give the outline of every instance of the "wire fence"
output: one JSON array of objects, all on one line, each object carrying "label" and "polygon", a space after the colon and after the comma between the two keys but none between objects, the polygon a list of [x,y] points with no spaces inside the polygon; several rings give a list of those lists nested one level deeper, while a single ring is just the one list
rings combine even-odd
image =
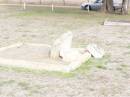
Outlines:
[{"label": "wire fence", "polygon": [[51,7],[51,8],[53,12],[54,8],[58,7],[63,8],[80,8],[80,5],[81,3],[87,1],[85,0],[0,0],[0,6],[19,6],[23,8],[24,10],[28,9],[26,8],[30,6],[35,7]]},{"label": "wire fence", "polygon": [[[21,6],[22,5],[25,9],[27,5],[28,6],[44,6],[59,7],[66,7],[79,8],[81,4],[82,3],[87,1],[88,2],[93,2],[96,0],[0,0],[0,5],[17,5],[15,6],[20,5]],[[117,2],[115,3],[120,3],[123,1],[121,0],[113,0]],[[129,9],[130,7],[130,0],[127,1],[129,1],[128,6]]]},{"label": "wire fence", "polygon": [[74,6],[78,6],[83,2],[87,0],[0,0],[0,4],[20,4],[24,2],[28,3],[26,4],[31,4],[44,5],[49,5],[53,3],[55,5],[61,5],[72,6],[70,5]]}]

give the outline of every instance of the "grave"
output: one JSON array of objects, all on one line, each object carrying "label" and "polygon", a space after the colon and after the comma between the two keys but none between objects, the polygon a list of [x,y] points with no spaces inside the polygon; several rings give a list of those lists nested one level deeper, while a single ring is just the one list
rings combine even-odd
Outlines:
[{"label": "grave", "polygon": [[130,21],[122,20],[105,20],[104,23],[105,26],[130,26]]},{"label": "grave", "polygon": [[52,71],[69,72],[76,69],[82,65],[82,63],[83,63],[88,60],[91,56],[91,54],[83,48],[73,48],[71,47],[72,37],[72,33],[70,32],[63,34],[61,37],[56,40],[52,46],[45,44],[26,43],[19,43],[15,44],[5,47],[0,48],[0,65],[5,66],[9,66],[33,69],[42,70]]}]

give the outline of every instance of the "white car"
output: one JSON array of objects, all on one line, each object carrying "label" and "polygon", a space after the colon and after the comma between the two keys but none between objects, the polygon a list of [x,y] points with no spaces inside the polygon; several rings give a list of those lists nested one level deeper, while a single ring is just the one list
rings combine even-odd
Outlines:
[{"label": "white car", "polygon": [[102,0],[97,0],[93,3],[83,2],[81,5],[81,9],[85,10],[89,10],[87,9],[92,10],[100,10],[103,3]]},{"label": "white car", "polygon": [[[96,1],[92,3],[84,2],[81,4],[81,9],[86,10],[96,10],[94,11],[100,10],[102,5],[103,5],[103,0],[96,0]],[[119,9],[121,9],[122,5],[121,3],[115,2],[114,2],[113,6],[114,10]]]}]

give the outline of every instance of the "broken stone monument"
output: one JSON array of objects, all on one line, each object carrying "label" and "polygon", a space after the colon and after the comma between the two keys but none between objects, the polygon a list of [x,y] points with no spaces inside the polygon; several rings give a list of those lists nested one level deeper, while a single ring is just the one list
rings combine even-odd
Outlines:
[{"label": "broken stone monument", "polygon": [[[41,70],[53,71],[68,72],[74,70],[82,65],[85,61],[89,60],[92,55],[96,57],[94,58],[99,58],[103,57],[103,53],[99,50],[94,48],[96,47],[92,45],[88,46],[88,48],[73,48],[71,47],[73,35],[72,36],[72,32],[68,32],[60,36],[62,37],[57,38],[53,45],[51,46],[47,44],[43,44],[27,43],[19,43],[15,44],[5,47],[0,48],[0,65],[3,66],[9,66],[14,67],[25,68]],[[96,52],[98,53],[95,53]]]},{"label": "broken stone monument", "polygon": [[67,50],[68,52],[71,48],[72,40],[73,35],[72,37],[72,32],[66,32],[68,33],[64,33],[63,36],[62,34],[60,38],[57,38],[53,45],[52,45],[50,53],[50,57],[53,59],[57,59],[61,57],[60,55],[60,51],[63,50]]}]

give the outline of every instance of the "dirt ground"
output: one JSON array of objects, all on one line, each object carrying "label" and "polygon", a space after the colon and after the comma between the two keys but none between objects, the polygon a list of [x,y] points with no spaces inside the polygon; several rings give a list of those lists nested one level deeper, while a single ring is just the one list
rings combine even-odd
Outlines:
[{"label": "dirt ground", "polygon": [[49,12],[45,12],[45,9],[39,10],[34,10],[28,9],[26,12],[20,9],[8,7],[0,7],[0,47],[6,46],[18,42],[22,42],[43,43],[52,44],[54,39],[60,35],[70,29],[74,34],[73,46],[85,46],[89,43],[95,43],[101,46],[106,51],[106,55],[110,57],[105,67],[105,69],[101,68],[94,68],[90,69],[88,73],[82,74],[78,74],[72,77],[67,78],[56,76],[49,75],[45,73],[43,74],[34,74],[30,72],[17,72],[11,69],[0,69],[0,97],[130,97],[130,27],[113,26],[103,26],[102,23],[105,18],[110,18],[115,19],[113,18],[124,19],[129,19],[129,16],[111,15],[100,15],[100,13],[95,14],[93,12],[89,14],[87,12],[81,11],[76,12],[76,11],[72,12],[68,10],[64,12],[60,10],[57,10],[53,13],[48,9]]}]

